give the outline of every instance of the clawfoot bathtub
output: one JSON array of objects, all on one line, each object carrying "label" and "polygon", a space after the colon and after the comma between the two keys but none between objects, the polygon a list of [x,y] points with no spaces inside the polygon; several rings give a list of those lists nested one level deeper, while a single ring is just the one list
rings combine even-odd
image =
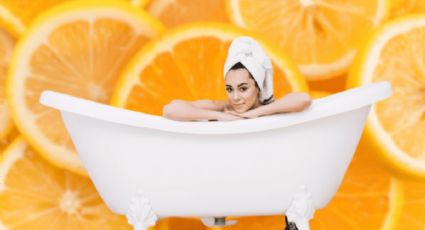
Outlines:
[{"label": "clawfoot bathtub", "polygon": [[374,103],[390,96],[392,92],[390,82],[379,82],[337,93],[324,98],[314,100],[311,106],[303,112],[282,114],[228,122],[179,122],[160,117],[114,107],[51,91],[44,91],[40,99],[42,104],[60,110],[67,129],[87,171],[101,197],[112,211],[118,214],[125,214],[135,229],[144,229],[155,224],[157,219],[170,216],[191,217],[200,217],[206,225],[226,225],[225,216],[271,215],[284,214],[301,229],[309,229],[309,221],[313,216],[315,210],[325,207],[336,193],[359,142],[369,111]]}]

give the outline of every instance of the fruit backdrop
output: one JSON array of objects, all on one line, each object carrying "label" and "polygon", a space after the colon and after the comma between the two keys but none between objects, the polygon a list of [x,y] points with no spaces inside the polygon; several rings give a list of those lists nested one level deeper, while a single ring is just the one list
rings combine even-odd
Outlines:
[{"label": "fruit backdrop", "polygon": [[[326,208],[317,210],[311,223],[311,229],[425,229],[425,0],[269,0],[265,1],[251,0],[79,0],[75,1],[53,0],[0,0],[0,229],[131,229],[124,217],[111,213],[93,187],[68,135],[57,111],[41,106],[38,101],[41,91],[50,89],[133,110],[160,115],[162,106],[176,98],[189,100],[202,99],[225,99],[225,94],[222,73],[227,50],[233,38],[247,34],[258,40],[272,59],[275,74],[274,83],[277,98],[294,91],[305,91],[317,98],[369,83],[384,80],[392,81],[394,93],[392,97],[375,105],[371,111],[361,141],[337,194]],[[256,217],[237,217],[238,224],[224,229],[257,229],[272,230],[285,228],[284,215]],[[182,218],[167,218],[159,221],[154,229],[169,230],[208,230],[198,219]]]}]

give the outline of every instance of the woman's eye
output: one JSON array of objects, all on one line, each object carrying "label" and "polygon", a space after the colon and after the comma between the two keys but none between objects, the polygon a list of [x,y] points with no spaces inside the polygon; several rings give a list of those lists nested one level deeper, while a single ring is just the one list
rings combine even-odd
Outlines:
[{"label": "woman's eye", "polygon": [[247,90],[247,88],[245,87],[243,87],[239,89],[243,92]]},{"label": "woman's eye", "polygon": [[227,88],[226,90],[229,94],[232,90],[231,88]]}]

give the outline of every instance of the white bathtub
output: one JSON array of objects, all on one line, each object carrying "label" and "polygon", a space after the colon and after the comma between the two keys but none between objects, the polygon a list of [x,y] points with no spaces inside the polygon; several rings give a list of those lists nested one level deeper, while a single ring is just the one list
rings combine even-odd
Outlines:
[{"label": "white bathtub", "polygon": [[117,214],[125,214],[136,229],[145,229],[159,218],[171,216],[190,217],[201,217],[205,224],[213,225],[214,217],[285,214],[301,229],[308,229],[308,222],[313,216],[314,210],[325,207],[336,193],[356,149],[372,104],[390,96],[392,92],[390,82],[380,82],[352,89],[323,98],[314,100],[311,106],[303,112],[282,114],[257,118],[227,122],[179,122],[160,117],[114,107],[51,91],[44,91],[40,99],[41,104],[60,110],[67,129],[86,168],[97,190],[109,208]]}]

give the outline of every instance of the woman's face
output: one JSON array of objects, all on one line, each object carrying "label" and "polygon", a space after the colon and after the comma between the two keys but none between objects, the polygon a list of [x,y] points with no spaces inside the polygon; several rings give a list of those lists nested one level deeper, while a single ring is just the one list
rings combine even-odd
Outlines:
[{"label": "woman's face", "polygon": [[239,113],[247,112],[250,109],[259,105],[259,92],[255,84],[255,80],[250,77],[249,72],[245,69],[237,69],[235,70],[230,70],[226,75],[225,79],[227,96],[228,96],[230,104],[233,110]]}]

